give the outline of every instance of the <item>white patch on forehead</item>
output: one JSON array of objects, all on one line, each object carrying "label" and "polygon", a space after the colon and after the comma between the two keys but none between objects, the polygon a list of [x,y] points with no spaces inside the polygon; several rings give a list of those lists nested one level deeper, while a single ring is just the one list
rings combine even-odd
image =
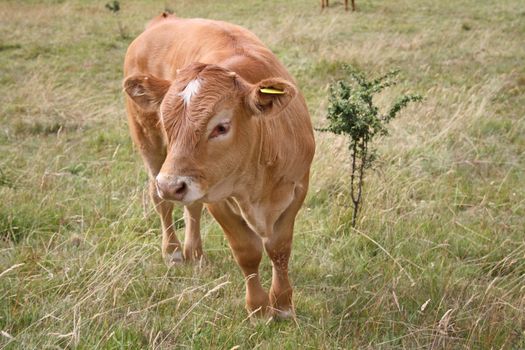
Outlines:
[{"label": "white patch on forehead", "polygon": [[201,82],[199,78],[196,78],[188,83],[188,84],[182,92],[178,94],[178,95],[182,97],[186,106],[189,105],[191,98],[198,93],[199,90],[201,85]]}]

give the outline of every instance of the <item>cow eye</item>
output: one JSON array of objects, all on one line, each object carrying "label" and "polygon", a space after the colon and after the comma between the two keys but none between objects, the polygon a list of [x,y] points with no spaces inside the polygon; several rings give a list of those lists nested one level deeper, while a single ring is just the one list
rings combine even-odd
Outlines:
[{"label": "cow eye", "polygon": [[213,138],[223,135],[227,134],[229,132],[230,128],[230,122],[224,122],[217,125],[210,134],[209,137],[210,139]]}]

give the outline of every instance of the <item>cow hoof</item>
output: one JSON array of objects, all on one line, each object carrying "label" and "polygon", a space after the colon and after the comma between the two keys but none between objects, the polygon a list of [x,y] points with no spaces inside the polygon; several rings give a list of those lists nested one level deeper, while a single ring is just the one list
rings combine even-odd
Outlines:
[{"label": "cow hoof", "polygon": [[167,266],[170,267],[177,264],[181,264],[184,260],[182,253],[180,250],[173,251],[175,252],[165,254],[164,259]]},{"label": "cow hoof", "polygon": [[271,316],[267,315],[261,316],[263,315],[252,315],[254,316],[250,316],[249,319],[250,325],[256,327],[262,325],[267,326],[271,323],[273,322],[273,318]]},{"label": "cow hoof", "polygon": [[203,255],[198,258],[199,259],[195,258],[190,260],[187,260],[186,258],[185,263],[190,265],[195,269],[193,270],[197,271],[201,270],[207,266],[208,261],[206,260],[204,255]]},{"label": "cow hoof", "polygon": [[284,320],[293,319],[295,318],[295,314],[293,310],[291,309],[287,309],[289,310],[274,310],[273,317],[276,320]]},{"label": "cow hoof", "polygon": [[198,264],[202,262],[204,258],[203,259],[203,254],[202,247],[198,247],[196,248],[185,246],[184,253],[184,257],[186,261],[190,262],[194,262]]}]

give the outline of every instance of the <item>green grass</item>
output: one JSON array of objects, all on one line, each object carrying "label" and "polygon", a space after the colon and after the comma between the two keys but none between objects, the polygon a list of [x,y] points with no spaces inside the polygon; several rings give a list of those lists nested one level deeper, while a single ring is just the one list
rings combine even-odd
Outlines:
[{"label": "green grass", "polygon": [[[146,1],[121,1],[122,9],[118,19],[104,8],[106,1],[50,1],[0,2],[0,195],[0,348],[13,349],[73,348],[78,349],[208,348],[311,349],[359,348],[374,349],[525,349],[525,69],[525,11],[520,0],[489,2],[469,0],[357,1],[358,13],[344,13],[340,2],[321,13],[317,1],[186,1],[166,2],[179,16],[221,19],[243,25],[257,34],[281,59],[297,79],[316,125],[324,126],[328,83],[342,74],[338,64],[348,62],[376,76],[398,67],[403,73],[403,83],[380,96],[377,102],[386,106],[399,92],[417,92],[425,96],[424,102],[410,107],[391,126],[391,136],[378,142],[380,157],[375,169],[366,176],[365,201],[356,231],[350,228],[351,211],[348,190],[348,166],[345,139],[319,133],[309,195],[297,221],[291,265],[297,322],[250,322],[244,309],[244,281],[219,227],[205,214],[202,231],[207,259],[205,265],[165,268],[160,255],[159,221],[145,194],[146,174],[128,136],[121,89],[123,57],[128,44],[164,6]],[[267,257],[261,272],[267,288],[272,274]],[[122,38],[116,20],[120,20],[130,38]]]}]

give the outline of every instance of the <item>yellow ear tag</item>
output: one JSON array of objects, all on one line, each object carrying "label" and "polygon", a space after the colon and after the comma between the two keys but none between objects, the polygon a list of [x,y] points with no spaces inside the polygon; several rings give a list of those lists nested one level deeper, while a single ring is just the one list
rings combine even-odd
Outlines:
[{"label": "yellow ear tag", "polygon": [[260,91],[261,93],[268,94],[285,94],[285,91],[275,89],[271,88],[261,88]]}]

